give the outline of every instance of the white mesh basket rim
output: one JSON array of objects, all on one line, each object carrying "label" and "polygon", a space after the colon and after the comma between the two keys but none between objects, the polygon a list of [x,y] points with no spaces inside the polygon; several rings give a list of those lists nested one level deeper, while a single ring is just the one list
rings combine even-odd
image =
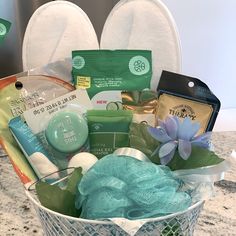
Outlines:
[{"label": "white mesh basket rim", "polygon": [[[91,223],[98,224],[109,224],[113,225],[114,223],[110,221],[106,220],[92,220],[75,217],[69,216],[56,212],[45,207],[40,204],[39,201],[35,200],[30,191],[26,190],[25,191],[25,192],[30,201],[34,204],[34,206],[43,210],[44,211],[48,212],[49,214],[53,214],[59,216],[57,217],[62,217],[67,219],[79,222]],[[185,210],[180,212],[174,213],[165,216],[153,218],[144,219],[146,223],[150,222],[161,221],[171,218],[173,218],[179,215],[186,214],[184,213],[190,212],[194,209],[195,209],[201,206],[204,202],[205,201],[198,201],[191,206]],[[142,220],[141,218],[140,220]]]}]

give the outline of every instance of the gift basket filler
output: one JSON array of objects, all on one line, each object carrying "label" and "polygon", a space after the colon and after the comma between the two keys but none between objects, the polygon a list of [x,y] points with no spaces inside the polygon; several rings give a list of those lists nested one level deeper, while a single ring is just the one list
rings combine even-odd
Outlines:
[{"label": "gift basket filler", "polygon": [[220,108],[220,101],[200,79],[181,74],[181,56],[178,35],[173,19],[164,4],[156,0],[121,0],[112,10],[105,23],[99,45],[93,27],[86,14],[77,6],[66,1],[53,1],[42,6],[32,15],[26,30],[23,46],[23,61],[25,72],[0,80],[0,141],[18,175],[25,187],[26,194],[33,204],[42,225],[45,235],[109,235],[193,235],[194,229],[205,200],[214,195],[214,182],[220,180],[229,167],[228,162],[215,154],[210,139],[212,130]]}]

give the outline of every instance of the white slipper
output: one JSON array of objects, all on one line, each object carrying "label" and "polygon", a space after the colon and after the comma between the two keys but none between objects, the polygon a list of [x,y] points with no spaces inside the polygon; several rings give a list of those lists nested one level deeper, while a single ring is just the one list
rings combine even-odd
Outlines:
[{"label": "white slipper", "polygon": [[151,85],[152,89],[156,90],[161,74],[162,70],[168,70],[174,72],[180,73],[181,69],[181,54],[179,37],[175,23],[169,11],[165,5],[158,0],[121,0],[112,10],[105,23],[101,37],[100,47],[103,49],[148,49],[152,51],[153,63],[153,75]]},{"label": "white slipper", "polygon": [[71,58],[71,54],[72,50],[87,49],[98,49],[99,47],[97,37],[91,21],[83,10],[75,4],[65,1],[54,1],[43,5],[36,10],[30,19],[29,23],[28,23],[24,37],[22,53],[23,67],[25,71],[33,68],[42,66],[52,62],[66,58]]}]

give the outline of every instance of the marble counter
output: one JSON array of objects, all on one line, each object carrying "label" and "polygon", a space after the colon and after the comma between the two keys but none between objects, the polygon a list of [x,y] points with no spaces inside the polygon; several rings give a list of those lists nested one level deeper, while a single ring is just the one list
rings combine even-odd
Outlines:
[{"label": "marble counter", "polygon": [[[0,157],[0,236],[39,236],[43,235],[40,223],[31,204],[25,195],[23,187],[16,175],[7,157]],[[195,231],[195,236],[211,236],[236,235],[236,164],[225,176],[225,180],[216,183],[216,195],[213,199],[206,201]],[[213,141],[216,153],[224,158],[230,155],[233,149],[236,149],[236,132],[222,132],[213,134]]]}]

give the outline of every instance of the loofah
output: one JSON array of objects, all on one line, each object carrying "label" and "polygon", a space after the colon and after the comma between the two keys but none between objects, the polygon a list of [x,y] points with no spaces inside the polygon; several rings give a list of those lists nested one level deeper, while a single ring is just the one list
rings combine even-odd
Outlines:
[{"label": "loofah", "polygon": [[171,170],[165,166],[159,166],[149,162],[142,162],[131,157],[123,156],[117,156],[113,154],[104,157],[94,164],[83,177],[78,186],[78,192],[76,200],[76,208],[80,209],[82,207],[81,218],[94,219],[121,217],[131,219],[141,219],[160,216],[184,210],[188,208],[191,204],[191,198],[187,193],[179,191],[180,181],[173,176]]}]

